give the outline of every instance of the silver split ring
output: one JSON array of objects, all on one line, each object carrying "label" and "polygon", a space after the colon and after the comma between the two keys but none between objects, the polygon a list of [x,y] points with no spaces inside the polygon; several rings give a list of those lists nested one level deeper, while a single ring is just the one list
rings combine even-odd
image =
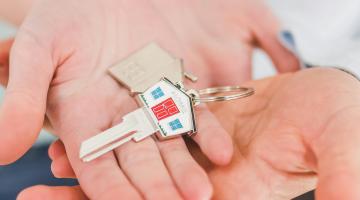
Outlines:
[{"label": "silver split ring", "polygon": [[[244,98],[253,95],[256,91],[252,88],[243,87],[239,86],[225,86],[223,87],[218,87],[208,88],[200,90],[197,91],[198,95],[194,95],[193,97],[193,101],[197,104],[202,103],[207,103],[219,101],[223,101],[234,100]],[[218,94],[222,94],[225,93],[232,93],[228,95],[215,95]]]}]

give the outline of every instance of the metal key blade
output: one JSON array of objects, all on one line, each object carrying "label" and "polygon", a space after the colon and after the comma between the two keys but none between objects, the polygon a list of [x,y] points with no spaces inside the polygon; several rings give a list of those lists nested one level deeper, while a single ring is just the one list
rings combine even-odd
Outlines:
[{"label": "metal key blade", "polygon": [[134,133],[129,133],[121,139],[110,144],[100,148],[96,151],[94,151],[91,153],[84,155],[86,156],[81,157],[84,162],[89,162],[109,152],[125,143],[130,141],[132,139],[131,135]]},{"label": "metal key blade", "polygon": [[128,122],[124,119],[122,123],[107,130],[85,141],[81,144],[80,153],[80,157],[83,161],[88,162],[112,150],[113,145],[118,144],[120,147],[119,140],[124,142],[131,140],[131,136],[134,131],[134,127],[135,123],[132,121]]},{"label": "metal key blade", "polygon": [[95,159],[100,156],[108,152],[133,139],[136,141],[139,141],[139,134],[145,137],[157,131],[157,128],[149,117],[147,112],[145,108],[140,108],[124,116],[122,123],[107,130],[85,141],[81,144],[80,153],[80,157],[84,162],[88,162]]}]

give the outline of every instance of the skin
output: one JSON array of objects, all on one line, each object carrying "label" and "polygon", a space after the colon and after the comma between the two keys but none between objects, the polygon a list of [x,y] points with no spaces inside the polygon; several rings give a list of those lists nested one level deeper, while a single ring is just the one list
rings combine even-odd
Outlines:
[{"label": "skin", "polygon": [[[106,73],[107,68],[130,53],[150,42],[155,41],[178,57],[185,59],[185,67],[201,78],[197,84],[188,84],[189,88],[199,88],[216,85],[237,84],[249,79],[251,74],[250,65],[252,50],[256,44],[266,50],[281,72],[297,70],[298,61],[278,43],[276,35],[278,28],[276,21],[261,1],[216,1],[202,2],[182,1],[172,2],[156,0],[150,1],[119,1],[105,0],[57,1],[43,0],[36,3],[20,27],[10,54],[9,77],[5,98],[0,113],[0,164],[7,164],[14,161],[26,152],[35,141],[39,131],[43,126],[45,117],[49,122],[53,131],[63,142],[71,165],[86,195],[92,199],[115,199],[119,198],[140,199],[208,199],[212,194],[212,187],[205,172],[190,155],[182,138],[159,143],[149,138],[138,144],[129,143],[90,163],[82,163],[78,157],[79,147],[82,141],[120,122],[123,115],[135,109],[137,106],[126,90]],[[196,110],[199,121],[199,134],[193,138],[207,157],[216,164],[223,165],[230,161],[233,151],[231,139],[216,118],[205,105]]]},{"label": "skin", "polygon": [[0,41],[0,84],[4,86],[6,86],[8,81],[9,75],[9,55],[11,47],[13,43],[13,39],[7,39],[9,40]]},{"label": "skin", "polygon": [[[322,200],[353,199],[360,199],[360,170],[360,129],[358,125],[358,120],[360,116],[360,84],[358,80],[348,74],[336,69],[327,69],[317,68],[289,74],[281,75],[261,80],[249,82],[244,85],[256,88],[256,94],[250,98],[237,101],[212,104],[211,109],[228,132],[232,138],[234,146],[234,156],[228,166],[218,166],[211,164],[197,148],[190,144],[192,154],[206,170],[214,187],[214,194],[213,199],[291,199],[307,191],[316,188],[316,199]],[[19,199],[30,199],[34,197],[52,197],[52,199],[76,199],[76,195],[86,199],[80,188],[36,186],[26,190],[20,194]],[[52,168],[55,175],[59,177],[74,177],[61,141],[57,141],[49,148],[49,154],[53,160]],[[75,198],[63,198],[65,194]]]},{"label": "skin", "polygon": [[0,0],[0,19],[8,22],[13,24],[14,25],[19,26],[25,17],[25,16],[29,10],[36,0],[10,0],[12,1],[6,0]]}]

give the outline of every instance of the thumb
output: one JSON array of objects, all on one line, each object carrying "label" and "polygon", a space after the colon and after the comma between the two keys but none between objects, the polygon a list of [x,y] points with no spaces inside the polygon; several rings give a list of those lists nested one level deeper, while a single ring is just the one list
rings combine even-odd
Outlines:
[{"label": "thumb", "polygon": [[279,36],[280,26],[277,19],[271,12],[271,10],[264,6],[262,9],[257,9],[258,13],[254,13],[256,19],[258,17],[257,23],[252,23],[252,28],[255,35],[255,38],[261,48],[269,55],[272,60],[274,65],[279,72],[291,72],[300,69],[300,62],[296,56],[285,47],[281,43],[278,36]]},{"label": "thumb", "polygon": [[26,200],[39,199],[40,196],[43,199],[64,200],[75,200],[73,199],[80,200],[84,200],[88,199],[83,192],[80,187],[81,186],[51,186],[40,185],[36,186],[33,186],[24,190],[18,195],[17,199],[20,200]]},{"label": "thumb", "polygon": [[317,199],[323,200],[342,199],[360,199],[360,129],[358,125],[358,120],[360,117],[360,107],[351,107],[340,112],[330,120],[314,149],[318,160],[318,172],[319,180],[316,193]]},{"label": "thumb", "polygon": [[47,94],[54,70],[54,66],[51,57],[50,45],[38,43],[40,40],[33,35],[20,32],[15,41],[10,57],[9,81],[2,107],[0,111],[0,164],[7,164],[13,162],[25,153],[32,145],[35,141],[42,127],[46,108],[46,104]]},{"label": "thumb", "polygon": [[211,161],[215,164],[220,165],[226,165],[231,161],[234,151],[231,137],[222,126],[219,121],[206,105],[199,105],[196,109],[197,120],[198,124],[198,134],[194,135],[193,139],[199,146],[202,151],[207,157]]}]

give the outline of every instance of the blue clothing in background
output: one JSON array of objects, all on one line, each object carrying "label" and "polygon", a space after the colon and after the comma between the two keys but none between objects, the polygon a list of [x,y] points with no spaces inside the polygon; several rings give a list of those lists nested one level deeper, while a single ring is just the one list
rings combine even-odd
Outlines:
[{"label": "blue clothing in background", "polygon": [[36,185],[50,185],[54,186],[59,185],[74,185],[78,183],[72,179],[58,179],[53,176],[51,172],[50,166],[51,162],[48,156],[48,146],[39,146],[32,149],[22,158],[16,162],[8,166],[0,167],[0,200],[15,200],[19,192],[24,189],[31,186]]}]

